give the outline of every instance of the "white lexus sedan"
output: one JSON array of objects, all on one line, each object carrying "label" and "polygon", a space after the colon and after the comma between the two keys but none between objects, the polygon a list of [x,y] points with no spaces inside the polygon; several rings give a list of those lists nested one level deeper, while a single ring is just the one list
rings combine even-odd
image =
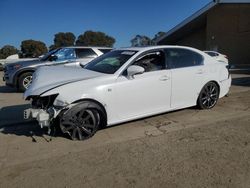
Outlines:
[{"label": "white lexus sedan", "polygon": [[68,133],[73,140],[82,140],[93,136],[100,127],[112,125],[145,117],[197,105],[202,109],[210,109],[214,107],[219,99],[227,94],[231,85],[231,77],[227,69],[227,64],[216,60],[202,51],[190,47],[174,46],[155,46],[151,47],[123,48],[114,50],[103,55],[92,61],[81,69],[77,69],[68,67],[41,67],[35,72],[32,84],[25,92],[24,98],[31,101],[33,107],[24,111],[24,119],[35,118],[41,127],[46,127],[50,128],[54,124],[55,120],[59,120],[60,127],[63,133]]}]

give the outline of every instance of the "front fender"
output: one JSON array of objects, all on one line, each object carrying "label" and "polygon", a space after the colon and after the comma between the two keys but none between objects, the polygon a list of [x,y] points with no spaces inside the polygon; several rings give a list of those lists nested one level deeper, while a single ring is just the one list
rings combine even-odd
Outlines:
[{"label": "front fender", "polygon": [[[103,105],[104,106],[106,106],[107,100],[109,96],[106,95],[110,94],[107,91],[108,84],[106,87],[105,85],[99,86],[94,87],[94,83],[89,83],[85,84],[84,81],[78,81],[80,82],[76,82],[60,86],[49,90],[45,92],[40,95],[42,97],[57,94],[59,94],[55,100],[53,105],[57,106],[59,103],[64,105],[65,106],[73,103],[76,101],[82,100],[89,99],[97,101]],[[63,105],[58,105],[61,106]]]},{"label": "front fender", "polygon": [[26,68],[16,71],[13,77],[14,83],[16,86],[18,83],[18,78],[19,78],[21,74],[28,72],[35,72],[36,69],[34,68]]}]

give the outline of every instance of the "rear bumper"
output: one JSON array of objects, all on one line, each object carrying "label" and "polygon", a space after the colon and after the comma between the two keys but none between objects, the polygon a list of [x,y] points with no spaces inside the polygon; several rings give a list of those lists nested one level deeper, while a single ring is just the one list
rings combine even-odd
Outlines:
[{"label": "rear bumper", "polygon": [[223,97],[228,94],[228,93],[230,89],[232,80],[231,75],[229,75],[228,79],[220,81],[220,98]]}]

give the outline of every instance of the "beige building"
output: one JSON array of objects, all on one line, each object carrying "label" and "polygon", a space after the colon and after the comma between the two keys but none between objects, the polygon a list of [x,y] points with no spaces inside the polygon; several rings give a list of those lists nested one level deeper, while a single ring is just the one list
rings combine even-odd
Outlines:
[{"label": "beige building", "polygon": [[160,45],[182,45],[189,46],[197,48],[201,50],[213,50],[227,55],[229,59],[230,64],[239,65],[243,65],[250,64],[250,0],[218,0],[210,3],[189,17],[181,23],[166,33],[165,35],[158,39],[157,44]]}]

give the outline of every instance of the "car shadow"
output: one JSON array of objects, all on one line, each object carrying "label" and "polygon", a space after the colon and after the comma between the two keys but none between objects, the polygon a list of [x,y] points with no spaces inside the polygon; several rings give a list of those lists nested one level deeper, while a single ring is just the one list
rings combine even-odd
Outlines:
[{"label": "car shadow", "polygon": [[238,86],[249,87],[250,87],[250,76],[248,77],[243,77],[233,78],[232,81],[232,85]]},{"label": "car shadow", "polygon": [[16,88],[14,88],[7,86],[0,86],[0,93],[21,93],[19,92],[18,91]]}]

